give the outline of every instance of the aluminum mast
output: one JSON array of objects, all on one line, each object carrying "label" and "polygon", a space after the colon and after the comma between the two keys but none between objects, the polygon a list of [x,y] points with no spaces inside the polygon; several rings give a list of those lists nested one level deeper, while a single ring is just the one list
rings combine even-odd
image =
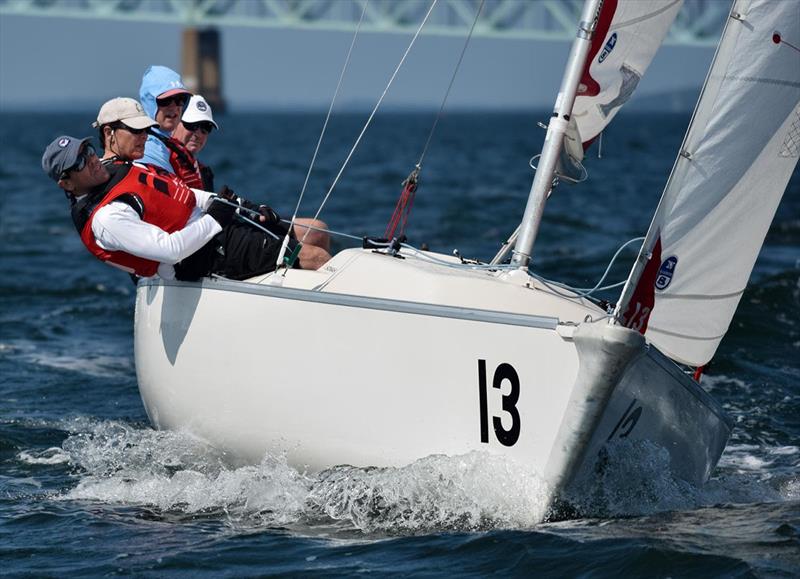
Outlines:
[{"label": "aluminum mast", "polygon": [[527,268],[531,258],[533,247],[539,228],[548,194],[552,188],[556,166],[576,96],[577,90],[591,46],[595,29],[604,0],[586,0],[575,40],[573,44],[543,145],[540,162],[531,187],[518,238],[512,253],[511,263],[521,268]]}]

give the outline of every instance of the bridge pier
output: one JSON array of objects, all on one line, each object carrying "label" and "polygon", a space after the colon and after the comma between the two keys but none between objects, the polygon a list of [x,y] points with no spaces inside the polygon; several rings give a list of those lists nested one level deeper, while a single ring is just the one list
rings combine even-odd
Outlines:
[{"label": "bridge pier", "polygon": [[188,89],[194,93],[202,95],[209,102],[215,113],[223,113],[225,109],[225,103],[222,91],[221,60],[221,47],[220,34],[217,28],[212,27],[200,29],[193,27],[183,29],[182,42],[182,78]]}]

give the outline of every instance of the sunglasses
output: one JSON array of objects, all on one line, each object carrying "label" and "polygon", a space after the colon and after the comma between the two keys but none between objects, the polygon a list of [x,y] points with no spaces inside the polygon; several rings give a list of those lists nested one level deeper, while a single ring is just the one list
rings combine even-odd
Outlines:
[{"label": "sunglasses", "polygon": [[186,104],[188,100],[188,96],[182,93],[168,97],[156,99],[157,106],[160,108],[169,106],[173,104],[182,107]]},{"label": "sunglasses", "polygon": [[134,135],[140,135],[148,132],[149,128],[138,129],[132,128],[128,126],[123,123],[118,123],[111,126],[112,130],[122,129]]},{"label": "sunglasses", "polygon": [[212,133],[214,126],[211,122],[206,121],[202,121],[193,123],[182,121],[183,126],[187,131],[192,132],[199,130],[206,134]]},{"label": "sunglasses", "polygon": [[96,151],[92,145],[86,144],[79,154],[76,163],[72,166],[64,170],[61,175],[61,179],[67,178],[71,172],[81,172],[86,166],[88,159],[96,155]]}]

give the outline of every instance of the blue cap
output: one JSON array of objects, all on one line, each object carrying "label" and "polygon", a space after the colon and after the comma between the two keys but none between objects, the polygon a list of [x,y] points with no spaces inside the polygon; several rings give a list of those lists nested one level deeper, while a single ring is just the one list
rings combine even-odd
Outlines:
[{"label": "blue cap", "polygon": [[76,164],[83,144],[90,141],[91,137],[79,139],[69,136],[60,136],[50,143],[43,154],[41,163],[43,169],[51,179],[58,182],[63,172]]}]

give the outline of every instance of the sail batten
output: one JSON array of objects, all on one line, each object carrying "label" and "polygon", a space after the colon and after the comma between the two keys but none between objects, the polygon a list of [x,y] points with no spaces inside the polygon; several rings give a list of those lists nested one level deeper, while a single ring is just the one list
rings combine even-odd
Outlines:
[{"label": "sail batten", "polygon": [[629,283],[635,288],[630,299],[624,290],[618,316],[626,325],[641,330],[652,343],[678,362],[699,366],[708,363],[728,329],[778,205],[798,159],[800,136],[800,54],[774,40],[777,33],[794,43],[800,39],[800,3],[794,1],[742,0],[736,1],[683,144],[641,253],[651,257],[643,269],[635,268]]}]

